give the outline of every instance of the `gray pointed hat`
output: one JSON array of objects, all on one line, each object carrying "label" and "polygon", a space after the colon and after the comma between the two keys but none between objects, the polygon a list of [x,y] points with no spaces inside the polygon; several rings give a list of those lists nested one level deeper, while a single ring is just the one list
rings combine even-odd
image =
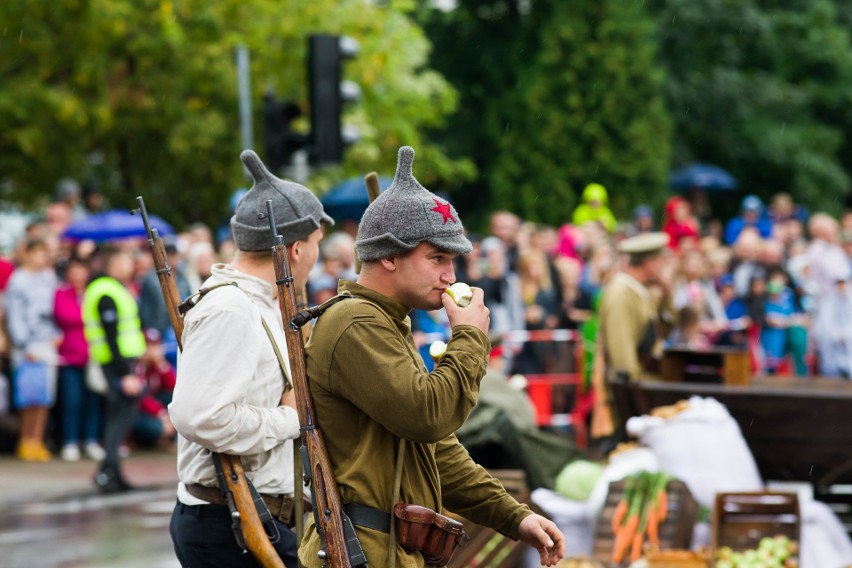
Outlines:
[{"label": "gray pointed hat", "polygon": [[422,242],[427,241],[442,250],[457,254],[467,254],[472,248],[470,241],[466,238],[458,213],[452,205],[426,189],[414,178],[412,169],[415,152],[410,146],[399,148],[397,169],[392,183],[366,210],[359,225],[358,238],[356,242],[358,255],[361,261],[370,261],[400,255],[412,250]]},{"label": "gray pointed hat", "polygon": [[273,244],[268,221],[266,217],[266,201],[271,199],[278,231],[287,245],[299,240],[303,240],[324,224],[333,226],[334,220],[325,213],[319,199],[307,188],[294,182],[282,180],[269,172],[255,152],[251,150],[244,150],[239,157],[254,181],[253,186],[240,201],[230,222],[237,248],[246,251],[260,251],[269,250]]}]

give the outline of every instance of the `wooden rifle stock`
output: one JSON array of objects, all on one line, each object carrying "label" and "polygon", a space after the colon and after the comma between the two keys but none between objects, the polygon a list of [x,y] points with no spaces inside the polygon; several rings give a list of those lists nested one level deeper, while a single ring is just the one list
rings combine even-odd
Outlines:
[{"label": "wooden rifle stock", "polygon": [[[375,171],[368,173],[365,177],[365,183],[367,190],[369,201],[371,204],[378,197],[381,191],[378,175]],[[356,253],[355,266],[355,272],[360,274],[361,266],[361,262]]]},{"label": "wooden rifle stock", "polygon": [[282,314],[290,364],[291,380],[293,384],[302,434],[302,442],[307,451],[306,475],[313,486],[314,512],[317,528],[325,547],[319,554],[329,568],[352,568],[343,512],[323,437],[315,422],[315,412],[307,381],[304,346],[300,327],[291,323],[297,312],[295,288],[286,247],[282,238],[277,232],[271,201],[266,201],[267,212],[274,241],[273,254],[279,303]]},{"label": "wooden rifle stock", "polygon": [[[284,564],[272,545],[255,507],[254,501],[239,457],[227,454],[213,453],[213,460],[219,459],[228,490],[233,497],[233,504],[239,517],[233,520],[238,522],[245,546],[263,568],[285,568]],[[162,293],[179,348],[182,352],[183,319],[179,311],[181,299],[172,270],[168,263],[164,244],[156,229],[151,227],[143,198],[139,195],[136,199],[146,230],[148,241]]]},{"label": "wooden rifle stock", "polygon": [[381,191],[378,175],[376,172],[371,172],[365,175],[365,182],[367,189],[370,203],[372,203],[379,195]]}]

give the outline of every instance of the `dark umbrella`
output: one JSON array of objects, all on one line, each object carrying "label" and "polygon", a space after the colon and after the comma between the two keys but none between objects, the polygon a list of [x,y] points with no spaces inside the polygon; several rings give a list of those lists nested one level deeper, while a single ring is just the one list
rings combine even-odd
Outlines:
[{"label": "dark umbrella", "polygon": [[672,173],[669,181],[669,185],[672,189],[679,190],[697,189],[714,190],[734,190],[737,186],[737,182],[727,171],[720,167],[711,164],[701,163],[694,163]]},{"label": "dark umbrella", "polygon": [[[326,213],[336,220],[349,219],[360,220],[363,214],[370,203],[364,177],[352,177],[335,186],[327,193],[320,198],[322,204]],[[379,176],[379,186],[382,191],[388,188],[392,182],[392,178]]]},{"label": "dark umbrella", "polygon": [[[92,215],[71,224],[63,234],[63,238],[74,241],[85,240],[92,240],[98,242],[135,237],[146,237],[146,231],[141,216],[135,215],[128,211],[122,210],[113,210]],[[161,236],[173,234],[174,232],[171,226],[158,216],[149,214],[150,225],[157,230]]]}]

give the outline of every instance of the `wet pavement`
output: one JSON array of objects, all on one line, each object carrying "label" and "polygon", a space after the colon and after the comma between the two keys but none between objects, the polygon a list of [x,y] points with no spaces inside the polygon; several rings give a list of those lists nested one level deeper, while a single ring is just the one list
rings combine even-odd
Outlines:
[{"label": "wet pavement", "polygon": [[168,523],[174,503],[177,479],[174,454],[156,451],[146,452],[138,451],[123,462],[125,477],[137,489],[127,493],[104,495],[97,492],[91,480],[97,464],[90,461],[68,463],[58,460],[45,464],[23,463],[10,456],[0,456],[0,566],[11,568],[56,567],[179,568],[168,532]]}]

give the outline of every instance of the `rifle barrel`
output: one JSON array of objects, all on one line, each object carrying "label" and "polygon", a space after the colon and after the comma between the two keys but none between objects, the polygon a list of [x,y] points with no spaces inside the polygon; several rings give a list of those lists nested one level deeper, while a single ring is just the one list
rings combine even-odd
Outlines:
[{"label": "rifle barrel", "polygon": [[296,397],[297,411],[301,426],[303,443],[307,450],[309,464],[305,468],[313,485],[314,511],[316,521],[324,542],[327,565],[331,568],[352,568],[344,524],[344,516],[337,487],[321,431],[314,424],[314,408],[307,379],[304,346],[300,328],[291,323],[297,312],[295,294],[287,250],[282,236],[278,235],[270,200],[265,203],[275,244],[272,250],[275,264],[274,268],[278,291],[279,306],[281,310],[290,365],[291,378]]},{"label": "rifle barrel", "polygon": [[[271,544],[254,505],[243,467],[239,457],[234,455],[214,453],[212,458],[219,461],[229,474],[226,478],[226,482],[237,503],[236,507],[240,513],[242,536],[248,549],[263,568],[284,568],[284,564]],[[137,201],[146,231],[151,252],[170,322],[174,330],[179,350],[182,352],[183,320],[178,308],[182,301],[171,268],[168,264],[165,246],[156,229],[151,227],[143,197],[137,196]]]}]

